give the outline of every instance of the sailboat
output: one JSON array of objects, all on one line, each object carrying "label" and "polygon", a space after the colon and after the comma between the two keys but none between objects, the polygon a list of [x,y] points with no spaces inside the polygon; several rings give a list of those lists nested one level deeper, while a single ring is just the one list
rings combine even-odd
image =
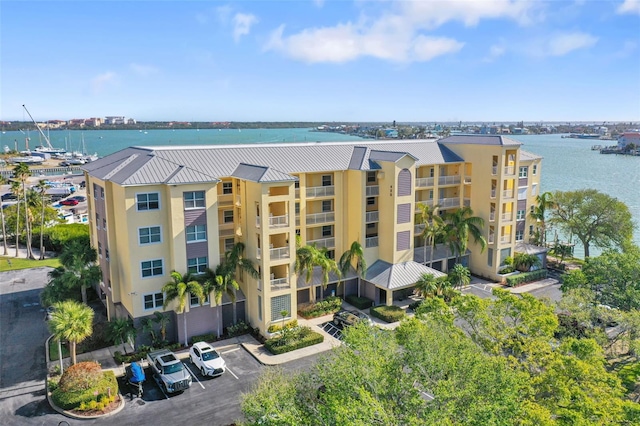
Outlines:
[{"label": "sailboat", "polygon": [[54,148],[51,144],[49,139],[44,133],[40,127],[34,119],[24,104],[23,103],[23,107],[33,122],[40,134],[44,139],[46,143],[46,146],[39,146],[34,149],[37,153],[38,152],[45,154],[51,154],[51,155],[64,153],[66,150],[62,148]]}]

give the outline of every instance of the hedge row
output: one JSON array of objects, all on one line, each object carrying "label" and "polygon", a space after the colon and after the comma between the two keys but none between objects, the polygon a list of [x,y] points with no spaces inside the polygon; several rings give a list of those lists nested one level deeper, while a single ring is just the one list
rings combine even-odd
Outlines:
[{"label": "hedge row", "polygon": [[541,269],[534,271],[521,273],[512,276],[506,277],[506,285],[509,287],[514,287],[521,284],[528,282],[534,281],[547,278],[547,269]]},{"label": "hedge row", "polygon": [[[280,324],[273,324],[269,326],[267,331],[270,333],[280,332],[283,328],[284,327]],[[290,329],[298,327],[298,323],[297,319],[293,319],[292,321],[285,323],[284,328],[286,329]]]},{"label": "hedge row", "polygon": [[324,336],[319,333],[310,330],[308,333],[303,333],[299,339],[293,339],[285,344],[280,344],[281,336],[276,337],[269,339],[265,342],[265,346],[271,353],[275,355],[284,353],[321,343],[324,341]]},{"label": "hedge row", "polygon": [[59,387],[52,391],[52,398],[56,405],[64,409],[69,410],[78,408],[82,405],[87,409],[87,403],[93,405],[92,401],[99,403],[104,401],[104,399],[109,397],[109,393],[113,396],[117,395],[118,391],[118,384],[113,371],[104,371],[103,376],[95,386],[88,389],[83,389],[76,391],[63,392]]},{"label": "hedge row", "polygon": [[401,308],[397,306],[392,305],[392,306],[381,305],[379,306],[371,307],[370,310],[371,315],[380,319],[388,323],[391,323],[399,321],[405,316],[405,311]]},{"label": "hedge row", "polygon": [[315,318],[321,316],[334,313],[340,310],[342,306],[342,299],[336,296],[332,296],[325,299],[325,300],[314,303],[309,304],[300,308],[299,313],[302,317],[307,319],[311,318]]},{"label": "hedge row", "polygon": [[345,297],[346,302],[361,310],[364,309],[370,308],[373,304],[373,300],[370,299],[366,297],[361,297],[354,295],[349,295]]}]

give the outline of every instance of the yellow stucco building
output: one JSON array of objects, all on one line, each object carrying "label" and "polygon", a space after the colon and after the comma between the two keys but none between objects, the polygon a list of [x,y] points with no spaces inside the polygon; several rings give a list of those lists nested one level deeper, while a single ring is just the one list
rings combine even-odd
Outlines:
[{"label": "yellow stucco building", "polygon": [[[503,261],[530,238],[533,228],[529,213],[540,190],[541,158],[521,149],[521,143],[502,136],[461,135],[439,140],[379,141],[328,143],[232,145],[180,147],[131,147],[85,165],[92,246],[98,250],[103,279],[99,289],[110,317],[131,317],[136,323],[163,307],[162,286],[169,281],[171,271],[199,273],[220,263],[221,257],[237,242],[245,243],[244,257],[253,261],[260,273],[258,280],[241,273],[236,304],[224,297],[220,317],[209,299],[203,307],[194,297],[185,310],[187,337],[217,330],[218,324],[226,328],[238,318],[265,332],[271,324],[282,320],[281,311],[295,312],[298,305],[332,294],[360,294],[387,305],[410,289],[422,272],[441,276],[457,259],[444,245],[438,246],[432,255],[419,236],[423,228],[416,221],[418,203],[438,205],[441,215],[467,205],[484,221],[483,235],[489,244],[484,252],[471,240],[461,260],[474,274],[496,280]],[[324,290],[318,270],[308,282],[294,273],[297,234],[302,243],[324,247],[336,260],[356,240],[363,246],[369,271],[359,286],[355,271],[343,278],[341,286],[334,275]],[[174,326],[170,333],[184,341],[184,328]],[[424,266],[433,259],[432,268]]]}]

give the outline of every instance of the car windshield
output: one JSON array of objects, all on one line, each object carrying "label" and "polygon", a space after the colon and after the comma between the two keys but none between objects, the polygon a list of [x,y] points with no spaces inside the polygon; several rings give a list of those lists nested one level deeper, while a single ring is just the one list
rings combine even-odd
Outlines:
[{"label": "car windshield", "polygon": [[219,358],[219,356],[217,352],[215,351],[211,351],[207,352],[203,352],[202,355],[202,359],[205,361],[211,360]]},{"label": "car windshield", "polygon": [[178,372],[182,370],[182,363],[178,363],[174,364],[168,365],[164,367],[164,374],[170,374]]}]

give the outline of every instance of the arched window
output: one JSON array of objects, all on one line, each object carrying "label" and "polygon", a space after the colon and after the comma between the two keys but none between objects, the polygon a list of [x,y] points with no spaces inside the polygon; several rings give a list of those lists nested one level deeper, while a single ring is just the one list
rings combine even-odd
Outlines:
[{"label": "arched window", "polygon": [[411,173],[408,169],[404,169],[399,172],[398,178],[398,183],[397,188],[398,186],[397,195],[400,196],[406,196],[411,195],[412,189],[412,178]]}]

